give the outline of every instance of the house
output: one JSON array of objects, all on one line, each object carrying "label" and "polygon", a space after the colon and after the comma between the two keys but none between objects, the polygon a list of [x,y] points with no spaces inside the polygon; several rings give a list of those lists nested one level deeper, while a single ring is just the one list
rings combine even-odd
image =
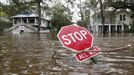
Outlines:
[{"label": "house", "polygon": [[[111,32],[109,33],[114,32],[125,32],[123,31],[128,30],[132,27],[130,26],[132,22],[132,20],[130,16],[130,11],[128,10],[119,10],[114,12],[111,10],[106,10],[103,12],[104,18],[104,24],[102,24],[101,16],[101,12],[94,13],[92,16],[92,21],[91,28],[95,30],[94,31],[98,32],[102,32],[103,30],[102,29],[106,30],[104,31],[107,32]],[[103,25],[103,29],[102,27]]]},{"label": "house", "polygon": [[[10,32],[14,34],[27,33],[32,33],[37,32],[38,28],[38,14],[37,14],[33,12],[26,12],[13,16],[10,17],[11,21],[13,25],[13,26],[7,29],[5,29],[6,32]],[[41,17],[41,21],[40,32],[42,33],[46,32],[50,32],[50,30],[48,29],[50,21],[51,20],[47,19]]]}]

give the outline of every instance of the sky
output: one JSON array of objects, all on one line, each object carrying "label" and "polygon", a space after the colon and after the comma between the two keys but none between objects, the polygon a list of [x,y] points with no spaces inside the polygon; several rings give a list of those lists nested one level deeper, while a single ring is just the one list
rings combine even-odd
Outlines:
[{"label": "sky", "polygon": [[[78,12],[79,10],[76,6],[75,4],[75,9],[71,7],[71,5],[68,7],[70,8],[72,12],[75,12],[73,13],[72,22],[76,23],[79,19],[80,21],[80,16],[79,18],[77,11],[76,13],[76,9]],[[55,4],[58,3],[62,3],[66,6],[67,6],[67,2],[66,4],[65,0],[55,0],[54,4],[55,2]],[[75,3],[76,4],[80,3],[79,2],[79,0],[76,0]],[[86,1],[84,0],[83,0],[81,1]]]},{"label": "sky", "polygon": [[9,3],[8,0],[0,0],[0,2],[5,3],[3,4],[8,4]]}]

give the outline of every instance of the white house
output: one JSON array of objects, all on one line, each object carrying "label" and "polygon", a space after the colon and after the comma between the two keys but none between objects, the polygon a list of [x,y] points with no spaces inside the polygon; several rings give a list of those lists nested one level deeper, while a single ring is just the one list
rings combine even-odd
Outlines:
[{"label": "white house", "polygon": [[124,10],[119,10],[114,12],[111,10],[112,11],[108,10],[106,12],[106,9],[103,13],[104,17],[104,24],[102,24],[101,19],[101,12],[96,13],[91,16],[92,18],[92,22],[91,26],[93,30],[94,28],[94,31],[98,32],[102,32],[102,26],[103,26],[105,31],[108,32],[124,32],[126,30],[130,29],[131,26],[130,26],[132,22],[131,18],[130,17],[130,11]]},{"label": "white house", "polygon": [[[13,26],[7,29],[5,29],[6,32],[10,32],[15,34],[26,33],[37,32],[38,28],[38,14],[31,12],[25,12],[11,17],[10,18],[12,22]],[[49,32],[50,30],[48,28],[50,21],[50,20],[45,18],[41,18],[41,21],[40,32]]]}]

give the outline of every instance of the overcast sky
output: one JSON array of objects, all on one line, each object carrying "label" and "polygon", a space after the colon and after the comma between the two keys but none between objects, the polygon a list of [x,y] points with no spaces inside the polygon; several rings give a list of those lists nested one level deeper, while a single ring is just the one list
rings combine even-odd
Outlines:
[{"label": "overcast sky", "polygon": [[5,3],[3,4],[8,4],[9,3],[8,0],[0,0],[0,2]]}]

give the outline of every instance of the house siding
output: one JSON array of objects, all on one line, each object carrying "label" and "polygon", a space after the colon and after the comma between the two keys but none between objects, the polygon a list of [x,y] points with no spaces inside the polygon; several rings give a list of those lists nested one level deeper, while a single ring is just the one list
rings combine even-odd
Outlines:
[{"label": "house siding", "polygon": [[[96,32],[102,32],[103,30],[107,32],[125,32],[123,31],[127,28],[124,27],[130,28],[131,18],[130,19],[130,14],[129,13],[131,12],[126,11],[122,10],[124,11],[115,11],[117,12],[109,11],[104,11],[104,15],[105,19],[104,18],[105,21],[103,25],[101,20],[100,14],[101,15],[99,11],[97,14],[96,14],[92,16],[93,20],[93,23],[92,28],[95,29]],[[120,15],[125,15],[125,22],[124,19],[120,21]],[[102,25],[103,26],[105,27],[103,29]]]},{"label": "house siding", "polygon": [[[121,12],[117,14],[116,15],[115,20],[116,22],[114,23],[118,24],[119,23],[123,23],[127,25],[130,25],[131,21],[131,19],[129,13],[125,12]],[[125,15],[126,20],[124,21],[120,21],[120,15]]]}]

